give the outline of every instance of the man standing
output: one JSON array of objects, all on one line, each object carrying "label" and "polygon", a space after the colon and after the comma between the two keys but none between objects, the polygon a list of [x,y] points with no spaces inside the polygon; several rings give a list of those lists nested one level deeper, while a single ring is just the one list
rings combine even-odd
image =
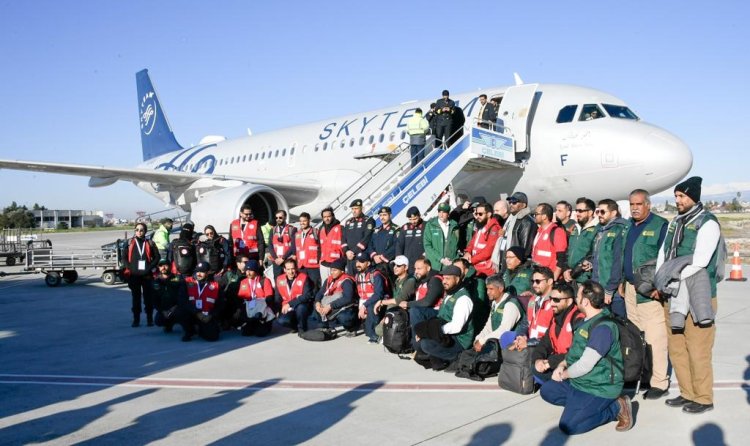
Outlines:
[{"label": "man standing", "polygon": [[167,249],[169,245],[169,241],[170,233],[173,227],[173,220],[169,218],[166,218],[162,220],[160,227],[153,233],[151,239],[156,245],[163,257],[167,258]]},{"label": "man standing", "polygon": [[285,275],[277,279],[275,293],[275,301],[280,310],[277,320],[280,325],[290,329],[294,332],[302,333],[307,330],[307,321],[312,311],[312,302],[314,298],[313,289],[313,285],[304,272],[298,272],[296,262],[292,259],[287,259],[284,264],[284,269]]},{"label": "man standing", "polygon": [[265,243],[261,226],[257,220],[253,218],[253,213],[250,205],[243,205],[240,212],[240,218],[234,220],[230,225],[230,237],[233,243],[233,256],[236,257],[241,254],[248,255],[250,259],[258,260],[262,259],[265,252]]},{"label": "man standing", "polygon": [[515,296],[531,296],[533,265],[526,259],[523,248],[519,247],[510,247],[505,253],[505,269],[503,275],[504,282],[508,292]]},{"label": "man standing", "polygon": [[422,115],[422,108],[416,108],[413,115],[407,122],[407,132],[410,137],[410,144],[411,166],[414,167],[425,157],[424,149],[426,144],[426,135],[430,127],[429,123]]},{"label": "man standing", "polygon": [[489,305],[487,301],[484,280],[495,272],[491,262],[491,257],[493,250],[501,235],[502,230],[496,220],[492,218],[490,205],[486,202],[477,207],[474,214],[475,218],[474,233],[466,248],[464,258],[469,261],[476,271],[476,292],[475,296],[481,304],[474,310],[476,318],[480,323],[479,327],[483,326],[489,311]]},{"label": "man standing", "polygon": [[[664,262],[683,256],[692,255],[692,261],[680,272],[681,288],[685,286],[685,280],[700,271],[706,271],[710,282],[711,296],[690,296],[690,298],[705,299],[710,297],[712,310],[716,314],[717,304],[717,268],[725,268],[717,262],[721,232],[717,217],[704,208],[700,200],[702,177],[691,177],[676,186],[674,192],[678,214],[669,225],[663,245],[659,252],[657,270]],[[707,325],[699,325],[694,320],[689,310],[683,331],[679,332],[672,331],[671,324],[667,327],[669,356],[678,379],[680,393],[678,397],[666,400],[667,405],[673,407],[681,407],[684,413],[702,413],[713,409],[713,383],[712,352],[716,328],[714,323]],[[665,306],[666,323],[670,324],[669,311],[669,304]]]},{"label": "man standing", "polygon": [[130,239],[125,256],[125,270],[124,274],[127,279],[128,286],[131,292],[132,300],[131,310],[133,315],[132,327],[140,326],[141,302],[142,297],[146,313],[148,326],[153,326],[153,274],[160,259],[160,253],[154,242],[145,238],[148,226],[144,223],[137,223],[134,230],[134,237]]},{"label": "man standing", "polygon": [[571,204],[566,201],[562,200],[557,202],[555,209],[555,218],[558,224],[563,227],[567,234],[570,234],[575,226],[576,222],[570,218],[572,213],[572,208]]},{"label": "man standing", "polygon": [[497,259],[498,267],[502,268],[504,251],[509,247],[514,246],[523,247],[526,259],[531,257],[533,243],[537,230],[537,226],[533,217],[531,217],[528,207],[528,199],[525,193],[521,192],[515,192],[507,201],[510,208],[510,215],[505,223],[503,227],[503,237],[495,247],[495,251],[500,251],[497,253],[493,252],[493,258]]},{"label": "man standing", "polygon": [[435,148],[442,148],[447,145],[453,130],[452,128],[453,116],[455,112],[455,102],[449,98],[449,90],[443,90],[441,98],[436,101],[435,118],[434,117],[436,134]]},{"label": "man standing", "polygon": [[619,339],[619,331],[612,321],[608,320],[609,312],[605,307],[604,298],[604,291],[598,283],[587,281],[579,289],[575,305],[585,314],[585,320],[576,328],[571,346],[564,360],[553,371],[551,381],[547,381],[542,387],[540,393],[543,399],[552,404],[565,407],[559,422],[560,430],[569,435],[584,433],[609,422],[617,420],[616,430],[621,433],[632,428],[633,422],[631,401],[628,396],[620,396],[623,386],[623,359]]},{"label": "man standing", "polygon": [[594,213],[596,206],[593,201],[584,197],[582,197],[576,200],[576,216],[577,224],[569,234],[567,256],[567,263],[568,267],[564,273],[564,277],[565,281],[570,282],[575,281],[579,284],[591,278],[590,268],[591,269],[590,259],[594,244],[594,240],[597,233],[597,229],[598,219],[594,217]]},{"label": "man standing", "polygon": [[555,281],[559,278],[562,272],[562,265],[566,265],[567,237],[565,230],[553,220],[553,213],[552,206],[547,203],[542,203],[536,206],[535,215],[535,222],[538,227],[534,240],[532,248],[532,260],[535,264],[549,268],[553,271]]},{"label": "man standing", "polygon": [[371,251],[369,255],[373,263],[382,267],[386,267],[396,256],[396,249],[399,233],[399,229],[391,220],[391,208],[387,206],[383,206],[379,211],[379,218],[381,225],[374,230],[371,240]]},{"label": "man standing", "polygon": [[342,242],[342,248],[346,256],[347,262],[347,274],[353,275],[355,271],[355,256],[360,253],[368,251],[372,235],[375,228],[375,224],[374,219],[363,214],[361,199],[355,199],[350,203],[350,207],[352,215],[346,222],[343,229]]},{"label": "man standing", "polygon": [[326,281],[330,273],[330,267],[333,261],[345,258],[342,248],[342,228],[340,223],[335,217],[333,209],[329,207],[321,211],[321,217],[323,221],[323,225],[320,229],[319,234],[321,248],[320,261],[321,284]]},{"label": "man standing", "polygon": [[450,207],[449,203],[441,203],[438,207],[438,216],[431,219],[425,224],[423,236],[423,240],[425,256],[431,263],[438,272],[443,266],[450,265],[453,259],[457,256],[459,240],[459,233],[458,224],[454,221],[449,219]]},{"label": "man standing", "polygon": [[407,215],[409,223],[403,225],[399,232],[396,250],[396,255],[405,255],[409,260],[409,274],[413,274],[413,266],[417,259],[423,257],[424,253],[424,247],[423,236],[425,224],[421,217],[420,211],[417,207],[413,206],[407,210]]},{"label": "man standing", "polygon": [[660,247],[663,242],[668,224],[665,219],[651,212],[651,205],[649,193],[641,189],[636,189],[630,193],[629,197],[631,218],[624,249],[623,272],[625,280],[619,293],[624,297],[627,311],[627,316],[645,335],[646,342],[652,347],[652,373],[649,390],[643,395],[647,399],[657,399],[667,394],[669,386],[667,332],[663,309],[656,290],[647,295],[637,293],[635,270],[648,261],[656,261]]},{"label": "man standing", "polygon": [[287,213],[283,210],[278,210],[275,215],[276,224],[273,228],[270,239],[269,247],[268,260],[272,262],[273,267],[274,281],[283,273],[283,265],[284,261],[295,256],[295,249],[294,242],[296,234],[296,228],[286,223]]},{"label": "man standing", "polygon": [[357,290],[359,297],[359,303],[358,316],[360,320],[364,320],[364,331],[368,338],[368,343],[375,344],[379,341],[375,329],[381,318],[379,302],[390,297],[389,287],[387,281],[381,272],[370,266],[370,258],[364,253],[359,253],[356,258],[356,267],[357,273],[356,278]]},{"label": "man standing", "polygon": [[479,99],[480,107],[477,116],[477,125],[482,128],[487,129],[494,128],[494,124],[496,119],[496,111],[493,103],[488,102],[486,94],[480,94]]},{"label": "man standing", "polygon": [[616,302],[613,306],[613,297],[622,279],[622,270],[623,249],[628,228],[628,221],[620,217],[618,204],[609,198],[599,201],[596,212],[599,220],[599,228],[595,237],[592,258],[592,280],[603,285],[605,292],[605,305],[612,305],[612,313],[625,317],[624,302]]},{"label": "man standing", "polygon": [[[302,212],[299,217],[299,222],[300,228],[296,232],[295,239],[295,247],[296,267],[303,271],[313,284],[313,290],[317,291],[321,284],[320,263],[320,258],[321,250],[318,230],[310,226],[311,215],[306,212]],[[284,267],[285,271],[289,266],[285,263]]]}]

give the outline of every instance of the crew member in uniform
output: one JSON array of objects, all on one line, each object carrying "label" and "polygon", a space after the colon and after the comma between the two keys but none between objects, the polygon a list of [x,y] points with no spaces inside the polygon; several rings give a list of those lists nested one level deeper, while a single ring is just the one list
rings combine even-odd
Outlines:
[{"label": "crew member in uniform", "polygon": [[326,281],[330,273],[330,267],[333,262],[340,259],[344,259],[344,253],[342,249],[342,239],[343,231],[342,226],[335,216],[332,208],[328,207],[321,211],[321,216],[323,223],[319,231],[320,245],[321,245],[320,264],[321,284]]},{"label": "crew member in uniform", "polygon": [[251,207],[247,205],[243,205],[240,214],[240,218],[233,221],[230,225],[230,237],[233,243],[233,255],[235,258],[240,254],[245,254],[251,259],[260,260],[265,250],[265,243],[261,226],[257,220],[253,218],[253,213]]},{"label": "crew member in uniform", "polygon": [[443,90],[442,97],[436,101],[435,118],[436,123],[435,124],[436,137],[435,146],[437,148],[442,148],[443,140],[447,144],[453,130],[452,128],[453,116],[455,112],[455,102],[449,98],[449,90]]},{"label": "crew member in uniform", "polygon": [[276,305],[279,309],[279,314],[277,321],[280,325],[290,329],[294,332],[303,332],[307,330],[307,325],[308,319],[312,312],[312,303],[314,299],[314,286],[305,272],[298,272],[296,262],[292,259],[287,259],[284,264],[284,275],[279,277],[276,282],[275,297]]},{"label": "crew member in uniform", "polygon": [[170,265],[168,259],[160,259],[158,265],[158,272],[155,276],[153,283],[154,295],[154,306],[156,310],[155,321],[155,325],[163,328],[165,333],[172,332],[173,327],[178,321],[178,313],[179,304],[187,299],[185,281],[180,275],[173,274],[170,270]]},{"label": "crew member in uniform", "polygon": [[350,207],[352,215],[346,222],[343,229],[342,242],[342,247],[347,259],[346,271],[350,276],[354,274],[355,270],[355,256],[362,252],[367,253],[372,235],[375,228],[375,224],[374,219],[363,214],[361,199],[355,199],[350,203]]},{"label": "crew member in uniform", "polygon": [[373,233],[370,244],[371,248],[370,257],[373,263],[383,271],[387,270],[388,265],[396,256],[396,251],[399,229],[391,220],[391,208],[387,206],[383,206],[379,211],[379,217],[381,224]]},{"label": "crew member in uniform", "polygon": [[249,260],[245,267],[246,277],[240,283],[238,297],[243,301],[239,316],[239,321],[241,325],[241,332],[243,336],[257,336],[261,337],[267,335],[272,330],[272,322],[275,317],[274,307],[275,303],[273,286],[270,280],[262,274],[261,266],[256,260]]},{"label": "crew member in uniform", "polygon": [[339,259],[331,263],[331,270],[330,275],[323,284],[315,297],[314,312],[310,319],[310,328],[322,328],[331,329],[338,325],[342,326],[351,333],[355,332],[358,325],[357,306],[358,301],[356,284],[352,276],[345,273],[346,263],[345,259]]},{"label": "crew member in uniform", "polygon": [[272,263],[273,267],[274,280],[278,278],[283,272],[283,262],[289,258],[292,258],[295,254],[295,248],[294,241],[296,232],[296,228],[286,223],[287,213],[283,210],[278,210],[275,215],[276,224],[273,228],[270,238],[268,258]]},{"label": "crew member in uniform", "polygon": [[[306,212],[302,212],[299,217],[300,228],[296,232],[294,240],[295,242],[295,252],[296,266],[309,278],[313,285],[313,292],[316,292],[321,283],[320,267],[321,249],[321,244],[318,230],[310,226],[311,215]],[[287,266],[285,261],[284,269],[286,273]]]},{"label": "crew member in uniform", "polygon": [[416,260],[424,256],[425,253],[423,239],[425,224],[421,217],[420,211],[415,205],[406,210],[409,223],[402,225],[399,235],[396,250],[396,255],[403,255],[407,257],[409,261],[409,269],[408,274],[414,275],[414,267]]},{"label": "crew member in uniform", "polygon": [[148,326],[153,326],[153,273],[160,259],[160,253],[154,242],[145,238],[148,226],[144,223],[139,223],[135,225],[134,237],[130,239],[125,254],[125,275],[132,297],[132,304],[131,309],[133,316],[132,328],[140,326],[141,302],[142,297],[146,313]]},{"label": "crew member in uniform", "polygon": [[482,128],[487,129],[494,128],[494,126],[497,115],[495,108],[493,103],[487,101],[487,96],[484,94],[479,95],[480,108],[477,115],[478,122],[477,125]]},{"label": "crew member in uniform", "polygon": [[207,225],[204,229],[205,240],[198,243],[196,250],[196,255],[198,262],[208,263],[210,268],[209,274],[218,279],[226,272],[230,264],[231,258],[231,250],[230,245],[227,239],[217,233],[215,229],[212,225]]},{"label": "crew member in uniform", "polygon": [[220,328],[218,317],[222,309],[223,297],[220,285],[215,281],[209,278],[209,265],[205,263],[199,263],[195,268],[194,275],[186,278],[187,299],[183,302],[181,322],[184,334],[182,338],[183,342],[190,341],[196,333],[196,325],[198,335],[205,340],[213,342],[219,340]]}]

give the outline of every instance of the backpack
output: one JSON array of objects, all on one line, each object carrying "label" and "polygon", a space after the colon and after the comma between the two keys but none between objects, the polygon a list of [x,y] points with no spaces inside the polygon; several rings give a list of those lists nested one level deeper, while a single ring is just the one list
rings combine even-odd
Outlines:
[{"label": "backpack", "polygon": [[511,350],[508,348],[502,349],[502,361],[498,376],[498,385],[503,389],[520,394],[525,395],[534,393],[535,389],[534,379],[531,367],[531,346],[521,350]]},{"label": "backpack", "polygon": [[197,246],[197,258],[198,262],[204,262],[209,264],[211,271],[215,272],[221,270],[224,264],[225,256],[224,250],[222,248],[222,239],[200,242]]},{"label": "backpack", "polygon": [[312,329],[314,330],[309,330],[299,333],[299,337],[307,341],[320,342],[328,341],[336,339],[337,335],[335,331],[327,329]]},{"label": "backpack", "polygon": [[[592,325],[591,331],[602,322],[607,321],[613,322],[619,331],[619,337],[623,359],[623,377],[625,382],[636,382],[645,381],[650,378],[651,362],[646,360],[651,347],[646,343],[644,333],[633,323],[629,320],[616,315],[610,315],[599,320]],[[612,362],[609,355],[605,357]]]},{"label": "backpack", "polygon": [[194,268],[196,264],[196,258],[195,247],[189,240],[181,239],[177,239],[172,242],[172,250],[174,262],[177,270],[180,274],[192,274]]},{"label": "backpack", "polygon": [[383,345],[389,352],[398,354],[407,353],[412,350],[411,341],[411,330],[409,322],[409,316],[407,311],[399,307],[397,307],[387,310],[383,319]]},{"label": "backpack", "polygon": [[497,375],[500,369],[499,346],[499,341],[496,339],[488,339],[481,352],[477,352],[472,349],[465,350],[459,355],[458,362],[458,369],[455,373],[455,377],[465,378],[477,381],[482,381],[486,378]]}]

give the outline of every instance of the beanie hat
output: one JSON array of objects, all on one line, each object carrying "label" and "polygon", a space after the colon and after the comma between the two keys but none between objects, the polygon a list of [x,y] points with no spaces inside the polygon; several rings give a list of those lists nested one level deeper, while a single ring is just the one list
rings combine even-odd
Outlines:
[{"label": "beanie hat", "polygon": [[524,248],[523,248],[519,246],[514,246],[507,249],[508,252],[512,252],[519,260],[522,264],[526,261],[526,256]]},{"label": "beanie hat", "polygon": [[674,191],[683,193],[692,199],[696,203],[700,201],[701,191],[702,178],[695,176],[689,178],[682,182],[676,185]]}]

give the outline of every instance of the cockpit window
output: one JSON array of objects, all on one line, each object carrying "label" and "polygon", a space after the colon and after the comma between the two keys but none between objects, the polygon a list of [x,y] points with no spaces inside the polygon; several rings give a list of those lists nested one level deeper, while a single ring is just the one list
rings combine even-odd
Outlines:
[{"label": "cockpit window", "polygon": [[556,122],[559,123],[563,123],[572,122],[578,105],[568,105],[560,109]]},{"label": "cockpit window", "polygon": [[604,108],[609,115],[614,118],[628,119],[635,120],[639,120],[638,116],[633,113],[628,107],[619,105],[606,104],[602,104]]},{"label": "cockpit window", "polygon": [[580,116],[579,121],[588,121],[601,118],[605,116],[600,107],[596,104],[584,104]]}]

